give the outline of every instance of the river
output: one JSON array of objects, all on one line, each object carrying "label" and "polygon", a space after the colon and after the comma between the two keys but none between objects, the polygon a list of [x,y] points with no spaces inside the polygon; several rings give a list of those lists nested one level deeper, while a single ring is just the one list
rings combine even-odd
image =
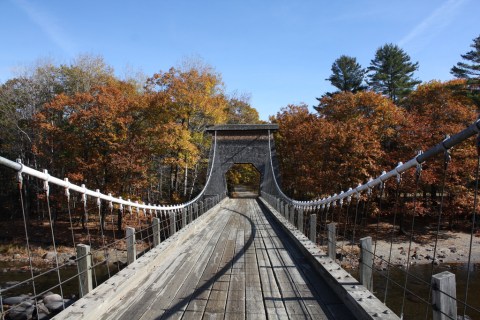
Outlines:
[{"label": "river", "polygon": [[[432,319],[431,307],[427,317],[427,305],[424,300],[429,301],[429,289],[425,281],[431,278],[432,271],[432,267],[429,263],[428,265],[414,265],[409,268],[412,275],[408,275],[408,290],[405,296],[404,319]],[[403,285],[405,281],[405,275],[404,271],[396,268],[391,268],[389,274],[390,279],[388,284],[386,304],[398,315],[400,315],[403,298]],[[467,264],[444,264],[434,267],[433,274],[448,271],[455,274],[457,287],[456,294],[458,301],[465,301],[465,291],[467,280],[468,271]],[[480,290],[480,264],[472,264],[470,268],[470,281],[468,293],[468,304],[480,310],[480,301],[478,293]],[[382,301],[384,301],[387,279],[386,281],[387,270],[380,272],[374,272],[374,294]],[[466,313],[472,319],[480,319],[480,314],[475,310],[467,308]],[[464,305],[457,302],[458,315],[464,315]],[[357,279],[358,271],[350,271]]]},{"label": "river", "polygon": [[[415,294],[407,292],[405,296],[404,319],[431,319],[431,309],[427,312],[427,304],[421,299],[428,300],[429,296],[429,290],[424,281],[430,278],[431,272],[431,265],[414,265],[409,269],[413,276],[409,276],[407,288]],[[392,268],[389,273],[390,278],[386,303],[396,314],[400,315],[403,298],[403,285],[405,278],[404,272],[396,268]],[[434,273],[449,271],[456,275],[457,291],[457,298],[462,302],[465,298],[465,290],[467,278],[467,264],[445,264],[434,267]],[[65,298],[78,297],[78,281],[76,277],[77,267],[73,265],[61,269],[61,281],[74,277],[62,286]],[[468,297],[468,303],[474,307],[480,310],[480,300],[478,294],[480,290],[480,265],[472,265],[470,272],[470,281]],[[0,284],[4,289],[7,284],[11,285],[16,282],[22,281],[30,277],[30,271],[8,271],[12,266],[0,263]],[[52,272],[35,280],[37,294],[50,288],[58,283],[57,272]],[[382,301],[384,300],[387,270],[380,272],[374,272],[374,294]],[[3,298],[16,295],[33,293],[32,282],[7,291]],[[95,267],[96,281],[100,283],[108,278],[108,271],[105,265]],[[480,319],[480,314],[474,310],[467,309],[466,314],[473,319]],[[112,275],[119,271],[116,266],[112,265],[109,270]],[[463,315],[463,304],[458,304],[459,315]],[[48,290],[60,294],[59,288]],[[357,278],[358,272],[353,269],[352,275]]]}]

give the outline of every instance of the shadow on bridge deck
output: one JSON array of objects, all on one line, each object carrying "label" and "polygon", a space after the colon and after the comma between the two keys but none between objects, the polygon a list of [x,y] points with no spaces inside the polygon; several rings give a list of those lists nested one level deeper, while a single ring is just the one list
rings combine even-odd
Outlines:
[{"label": "shadow on bridge deck", "polygon": [[149,276],[129,292],[125,292],[119,302],[105,309],[102,319],[266,319],[350,319],[354,318],[340,301],[330,290],[325,282],[313,270],[279,227],[275,225],[265,206],[255,199],[226,199],[190,227],[188,236],[184,236],[160,253],[162,257],[161,262]]}]

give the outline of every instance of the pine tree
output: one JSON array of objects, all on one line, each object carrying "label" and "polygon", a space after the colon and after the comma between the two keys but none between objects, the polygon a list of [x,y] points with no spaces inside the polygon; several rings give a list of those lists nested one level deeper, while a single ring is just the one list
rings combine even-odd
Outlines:
[{"label": "pine tree", "polygon": [[412,63],[409,55],[396,45],[392,44],[387,44],[377,49],[374,60],[371,60],[370,67],[368,67],[368,84],[373,91],[387,95],[391,99],[395,102],[399,101],[409,93],[420,81],[413,78],[413,74],[419,67],[418,62]]},{"label": "pine tree", "polygon": [[467,79],[467,96],[471,98],[475,103],[476,105],[480,107],[480,36],[479,36],[473,40],[473,44],[470,46],[474,49],[465,54],[461,55],[462,59],[466,62],[458,62],[456,66],[453,66],[451,70],[451,74],[458,78]]},{"label": "pine tree", "polygon": [[331,84],[343,92],[349,91],[354,93],[361,90],[366,89],[362,84],[366,72],[356,60],[356,58],[343,55],[340,58],[336,59],[331,68],[332,74],[327,80],[331,82]]}]

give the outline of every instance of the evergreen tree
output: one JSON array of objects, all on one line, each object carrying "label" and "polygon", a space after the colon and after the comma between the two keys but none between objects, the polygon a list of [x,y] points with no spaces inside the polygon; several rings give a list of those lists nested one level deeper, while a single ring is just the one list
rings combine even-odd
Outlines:
[{"label": "evergreen tree", "polygon": [[343,55],[340,58],[336,59],[331,68],[332,72],[331,76],[327,80],[331,82],[331,84],[343,92],[347,92],[347,91],[355,93],[366,88],[362,84],[366,72],[356,60],[356,58]]},{"label": "evergreen tree", "polygon": [[391,99],[395,102],[406,96],[420,81],[413,78],[413,74],[419,67],[418,62],[412,63],[409,55],[396,45],[392,44],[387,44],[377,49],[374,60],[371,60],[370,67],[368,67],[368,84],[373,91],[387,95]]},{"label": "evergreen tree", "polygon": [[462,59],[466,62],[458,62],[457,65],[452,67],[451,72],[454,76],[458,78],[467,79],[467,96],[471,98],[475,103],[476,105],[480,107],[480,36],[479,36],[473,40],[473,44],[470,46],[474,49],[465,54],[461,55]]}]

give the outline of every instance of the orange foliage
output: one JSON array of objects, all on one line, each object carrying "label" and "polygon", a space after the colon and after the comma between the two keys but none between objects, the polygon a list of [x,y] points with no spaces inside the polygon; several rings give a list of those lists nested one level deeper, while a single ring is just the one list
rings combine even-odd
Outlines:
[{"label": "orange foliage", "polygon": [[[453,80],[445,83],[434,81],[420,85],[399,107],[383,96],[372,92],[361,92],[357,93],[343,92],[321,98],[318,108],[319,114],[311,114],[306,106],[287,106],[272,119],[281,126],[276,138],[284,189],[294,198],[309,199],[327,196],[366,182],[369,178],[380,175],[383,170],[390,170],[396,166],[399,161],[406,161],[414,157],[419,150],[426,150],[443,140],[447,134],[454,134],[462,130],[476,119],[475,104],[455,88],[463,86],[463,80]],[[468,214],[472,203],[476,157],[475,146],[472,139],[451,149],[452,159],[449,165],[446,192],[445,211],[451,214]],[[424,164],[418,191],[425,198],[430,196],[417,209],[417,214],[433,214],[437,212],[439,203],[438,195],[443,174],[443,156]],[[414,171],[410,171],[403,176],[402,192],[407,196],[405,207],[412,207],[408,200],[416,189]],[[387,193],[392,199],[395,186],[393,182],[387,184]]]},{"label": "orange foliage", "polygon": [[386,165],[391,166],[391,160],[388,152],[396,146],[398,138],[398,128],[404,120],[403,111],[386,98],[373,92],[360,92],[355,94],[348,92],[342,92],[329,97],[324,97],[321,101],[321,115],[310,114],[306,106],[291,106],[276,115],[275,121],[279,124],[280,128],[277,139],[284,188],[294,195],[311,197],[326,196],[366,181],[370,177],[379,174]]},{"label": "orange foliage", "polygon": [[110,192],[120,193],[125,191],[125,181],[134,179],[140,183],[134,187],[140,187],[145,178],[147,165],[144,155],[147,151],[141,141],[141,135],[142,131],[137,121],[136,116],[144,107],[140,98],[127,84],[111,82],[109,86],[96,87],[85,93],[77,93],[70,96],[63,94],[58,95],[54,100],[47,104],[41,112],[37,114],[35,119],[40,132],[36,143],[39,156],[49,158],[51,163],[51,168],[55,168],[60,176],[66,173],[75,182],[88,183],[90,188],[98,188]]}]

